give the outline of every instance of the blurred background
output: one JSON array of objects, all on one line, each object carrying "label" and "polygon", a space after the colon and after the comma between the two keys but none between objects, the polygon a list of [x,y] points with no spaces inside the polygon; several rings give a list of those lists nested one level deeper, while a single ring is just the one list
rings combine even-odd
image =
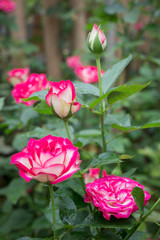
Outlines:
[{"label": "blurred background", "polygon": [[[152,81],[150,86],[126,100],[116,104],[112,110],[112,114],[130,114],[132,121],[135,125],[143,124],[160,119],[160,45],[160,0],[154,0],[39,0],[14,0],[16,7],[10,11],[0,10],[0,97],[5,99],[0,104],[0,149],[0,202],[1,206],[0,223],[0,239],[7,240],[19,239],[23,236],[42,238],[52,233],[47,230],[51,225],[47,213],[43,214],[48,204],[47,191],[41,184],[33,182],[27,184],[19,178],[17,169],[9,165],[10,155],[22,149],[21,143],[24,137],[28,138],[35,135],[41,137],[48,134],[60,125],[56,119],[54,124],[49,116],[46,123],[46,117],[35,112],[25,106],[15,104],[11,94],[12,87],[7,83],[7,72],[14,68],[30,68],[31,73],[46,73],[49,80],[56,81],[69,79],[74,81],[76,77],[73,70],[69,69],[66,63],[66,57],[79,54],[84,65],[95,64],[94,58],[89,52],[86,45],[87,35],[95,23],[101,27],[107,37],[108,43],[107,51],[103,54],[102,67],[104,71],[120,60],[132,54],[133,59],[120,76],[116,85],[136,83],[143,84]],[[121,174],[132,169],[135,178],[147,186],[153,196],[150,205],[158,198],[160,190],[160,128],[149,128],[135,131],[121,136],[108,144],[108,150],[122,154],[129,154],[135,157],[122,164],[122,169],[116,168],[114,173]],[[86,114],[82,111],[69,121],[77,134],[80,129],[98,128],[98,119],[91,117],[90,113]],[[147,224],[140,227],[146,230],[146,235],[139,235],[136,240],[152,238],[157,231],[158,225],[153,221],[160,222],[160,208],[152,215],[152,223],[149,218]],[[87,161],[90,153],[94,157],[99,151],[98,143],[87,145],[87,140],[82,153],[82,158]],[[44,128],[44,133],[40,129],[34,132],[37,126]],[[107,173],[112,173],[111,168],[107,168]],[[115,128],[113,134],[119,132]],[[82,133],[76,136],[84,137]]]}]

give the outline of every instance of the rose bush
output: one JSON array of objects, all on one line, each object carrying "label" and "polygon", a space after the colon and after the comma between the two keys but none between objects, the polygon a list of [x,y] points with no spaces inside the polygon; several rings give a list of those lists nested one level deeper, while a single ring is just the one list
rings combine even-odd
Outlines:
[{"label": "rose bush", "polygon": [[11,12],[15,10],[16,4],[14,1],[10,0],[0,0],[0,10],[1,10],[6,13],[7,13]]},{"label": "rose bush", "polygon": [[7,79],[11,85],[12,84],[14,86],[19,83],[25,82],[29,76],[29,72],[30,72],[29,68],[16,68],[12,70],[7,73],[8,74],[8,78]]},{"label": "rose bush", "polygon": [[28,78],[26,82],[20,83],[16,85],[12,91],[12,95],[17,103],[22,103],[28,106],[32,105],[35,101],[36,100],[31,100],[26,102],[22,100],[29,97],[32,93],[45,89],[49,86],[49,82],[46,77],[45,74],[40,74],[32,73]]},{"label": "rose bush", "polygon": [[78,148],[73,146],[72,142],[66,138],[66,139],[60,137],[56,137],[50,135],[38,140],[30,139],[27,146],[20,152],[12,155],[11,160],[11,164],[15,164],[19,169],[19,175],[23,178],[28,182],[32,179],[42,182],[50,182],[51,184],[55,184],[65,180],[79,170],[79,166],[80,162],[79,157]]},{"label": "rose bush", "polygon": [[69,68],[74,69],[75,69],[82,66],[82,64],[80,60],[80,56],[78,56],[74,55],[76,56],[71,56],[66,58],[66,63]]},{"label": "rose bush", "polygon": [[50,85],[50,89],[48,93],[45,98],[48,105],[52,107],[53,111],[61,118],[66,118],[70,117],[76,112],[80,109],[81,105],[80,103],[74,101],[76,100],[75,88],[72,82],[69,80],[63,81],[63,80],[59,82],[52,82]]},{"label": "rose bush", "polygon": [[[76,69],[75,68],[75,73],[80,80],[86,83],[94,83],[98,82],[98,72],[97,67],[93,66],[92,66],[88,65],[90,66],[80,67]],[[101,70],[101,76],[103,76],[104,72],[105,71]]]},{"label": "rose bush", "polygon": [[[95,207],[101,211],[102,211],[104,217],[108,220],[110,220],[111,215],[115,216],[117,219],[122,218],[128,218],[131,214],[138,210],[138,208],[131,194],[132,189],[135,187],[139,187],[143,189],[144,190],[143,186],[137,182],[131,179],[125,177],[121,177],[112,175],[110,175],[96,180],[92,183],[87,183],[86,188],[85,202],[89,202],[93,203]],[[146,191],[144,191],[145,196],[144,207],[150,198],[150,194]]]},{"label": "rose bush", "polygon": [[[89,171],[89,175],[88,173],[84,173],[83,176],[85,184],[92,182],[97,179],[99,178],[99,168],[90,168]],[[103,170],[103,177],[107,176],[107,174],[105,170]]]}]

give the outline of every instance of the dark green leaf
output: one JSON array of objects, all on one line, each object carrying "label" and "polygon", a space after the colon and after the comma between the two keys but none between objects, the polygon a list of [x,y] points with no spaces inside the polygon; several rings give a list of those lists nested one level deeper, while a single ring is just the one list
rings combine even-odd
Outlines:
[{"label": "dark green leaf", "polygon": [[13,179],[10,184],[6,187],[0,189],[0,195],[4,195],[8,197],[7,198],[14,204],[18,202],[19,198],[25,195],[26,189],[25,181],[23,179],[19,178],[15,179]]},{"label": "dark green leaf", "polygon": [[135,220],[131,215],[129,218],[125,219],[117,219],[113,217],[111,217],[110,221],[106,220],[102,215],[103,214],[99,212],[97,213],[91,214],[79,225],[82,226],[91,226],[99,228],[115,228],[128,229],[132,227],[135,221]]},{"label": "dark green leaf", "polygon": [[108,96],[107,98],[110,105],[112,105],[117,102],[126,98],[138,92],[149,85],[150,83],[149,81],[149,83],[142,85],[140,85],[136,84],[128,86],[124,85],[110,91]]},{"label": "dark green leaf", "polygon": [[144,205],[144,193],[143,189],[138,187],[134,187],[131,193],[134,199],[136,204],[141,212],[143,213]]},{"label": "dark green leaf", "polygon": [[51,108],[45,101],[41,101],[40,103],[36,105],[33,109],[37,112],[43,114],[48,114],[53,115]]},{"label": "dark green leaf", "polygon": [[130,62],[132,59],[132,55],[129,55],[128,57],[120,61],[114,65],[113,66],[113,67],[105,72],[102,78],[102,88],[104,93],[106,93],[116,80],[125,68]]},{"label": "dark green leaf", "polygon": [[131,169],[123,174],[122,173],[122,177],[128,177],[132,176],[132,175],[136,170],[138,168],[133,168]]},{"label": "dark green leaf", "polygon": [[107,153],[102,153],[98,155],[98,156],[94,158],[89,167],[95,167],[108,164],[119,163],[122,161],[119,159],[119,155],[114,153],[106,152]]}]

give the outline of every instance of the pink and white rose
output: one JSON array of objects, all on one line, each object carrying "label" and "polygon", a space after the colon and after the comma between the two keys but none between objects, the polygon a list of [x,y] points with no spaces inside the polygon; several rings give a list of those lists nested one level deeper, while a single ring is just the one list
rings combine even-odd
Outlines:
[{"label": "pink and white rose", "polygon": [[29,72],[30,72],[29,68],[16,68],[10,71],[8,71],[8,76],[7,80],[10,81],[8,82],[14,86],[19,83],[25,82],[29,76]]},{"label": "pink and white rose", "polygon": [[0,0],[0,10],[6,13],[8,13],[14,11],[16,7],[16,3],[14,1],[10,0]]},{"label": "pink and white rose", "polygon": [[70,117],[81,108],[81,104],[75,101],[76,99],[75,88],[72,82],[69,80],[63,81],[63,80],[59,82],[51,82],[50,85],[50,89],[45,99],[46,99],[47,104],[51,107],[58,117],[62,118],[66,118]]},{"label": "pink and white rose", "polygon": [[[90,168],[89,171],[89,173],[84,173],[83,176],[85,184],[92,182],[97,179],[99,179],[99,168]],[[107,174],[105,170],[103,170],[103,177],[107,176]]]},{"label": "pink and white rose", "polygon": [[[125,177],[121,177],[112,175],[108,175],[108,176],[96,180],[92,183],[87,183],[86,188],[85,202],[89,202],[93,203],[95,207],[101,211],[102,211],[104,217],[108,220],[110,220],[111,215],[112,215],[118,219],[121,218],[128,218],[130,215],[138,210],[138,208],[131,194],[133,188],[135,187],[139,187],[143,189],[144,190],[144,186],[135,181],[131,179]],[[150,195],[147,191],[144,191],[145,197],[144,206],[145,206],[151,196]]]},{"label": "pink and white rose", "polygon": [[32,93],[46,89],[49,85],[49,81],[47,79],[45,74],[40,74],[32,73],[28,78],[26,82],[23,82],[16,85],[12,91],[12,95],[16,102],[17,103],[22,103],[28,106],[32,105],[35,101],[36,100],[31,100],[26,102],[22,100],[29,97]]},{"label": "pink and white rose", "polygon": [[[79,79],[85,83],[94,83],[98,82],[98,70],[96,66],[92,66],[88,65],[90,66],[80,67],[75,70],[75,73]],[[103,76],[104,72],[105,71],[101,70],[101,76]]]},{"label": "pink and white rose", "polygon": [[91,52],[95,53],[96,54],[100,54],[106,49],[107,45],[107,41],[105,35],[99,27],[95,24],[94,25],[91,32],[89,33],[88,38],[88,46]]},{"label": "pink and white rose", "polygon": [[71,56],[66,58],[66,63],[69,68],[74,69],[75,69],[82,66],[82,64],[80,60],[80,56],[74,55],[76,56]]},{"label": "pink and white rose", "polygon": [[11,158],[11,164],[15,164],[19,171],[20,176],[28,182],[32,179],[45,183],[49,182],[52,184],[56,184],[65,180],[72,176],[76,172],[79,170],[79,165],[81,161],[79,159],[80,157],[78,152],[78,148],[74,146],[70,140],[66,138],[66,139],[49,135],[41,139],[37,140],[31,138],[28,143],[27,147],[26,147],[18,153],[14,154]]}]

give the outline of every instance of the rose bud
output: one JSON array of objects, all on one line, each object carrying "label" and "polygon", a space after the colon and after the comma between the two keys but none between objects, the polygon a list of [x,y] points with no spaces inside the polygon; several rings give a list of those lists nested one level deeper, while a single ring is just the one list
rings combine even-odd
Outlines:
[{"label": "rose bud", "polygon": [[[99,179],[99,168],[90,168],[89,170],[89,174],[85,173],[83,175],[84,180],[85,184],[92,182],[97,179]],[[103,170],[103,177],[107,176],[107,174],[105,170]]]},{"label": "rose bud", "polygon": [[104,34],[99,27],[95,24],[94,25],[91,32],[88,34],[88,38],[87,43],[88,41],[88,47],[92,53],[93,52],[95,54],[100,54],[105,51],[105,50],[107,46],[107,42],[106,38]]},{"label": "rose bud", "polygon": [[142,189],[143,189],[144,193],[144,207],[146,204],[151,197],[150,195],[147,191],[144,191],[144,189],[143,185],[139,184],[138,182],[131,179],[125,177],[121,177],[112,175],[107,176],[96,180],[92,183],[87,183],[86,188],[85,202],[91,202],[98,210],[102,211],[104,217],[108,220],[110,220],[111,215],[112,215],[118,219],[121,218],[128,218],[130,215],[138,210],[138,208],[131,193],[134,187],[138,187]]},{"label": "rose bud", "polygon": [[79,159],[80,157],[78,152],[78,148],[74,146],[70,140],[66,138],[66,139],[49,135],[41,139],[37,140],[31,138],[28,143],[27,147],[21,150],[21,152],[14,154],[11,158],[11,164],[15,164],[19,171],[20,176],[28,182],[32,179],[34,179],[41,182],[55,184],[65,180],[72,176],[76,172],[79,170],[79,165],[81,161]]},{"label": "rose bud", "polygon": [[65,119],[69,118],[76,112],[80,109],[81,105],[80,103],[74,101],[76,100],[75,88],[72,82],[69,80],[63,81],[63,80],[59,82],[51,82],[50,85],[50,89],[48,93],[45,98],[47,103],[52,109],[53,113],[56,114],[57,117]]},{"label": "rose bud", "polygon": [[8,80],[10,84],[14,86],[19,83],[25,82],[29,76],[29,68],[16,68],[10,71],[8,71],[8,76],[7,80]]}]

